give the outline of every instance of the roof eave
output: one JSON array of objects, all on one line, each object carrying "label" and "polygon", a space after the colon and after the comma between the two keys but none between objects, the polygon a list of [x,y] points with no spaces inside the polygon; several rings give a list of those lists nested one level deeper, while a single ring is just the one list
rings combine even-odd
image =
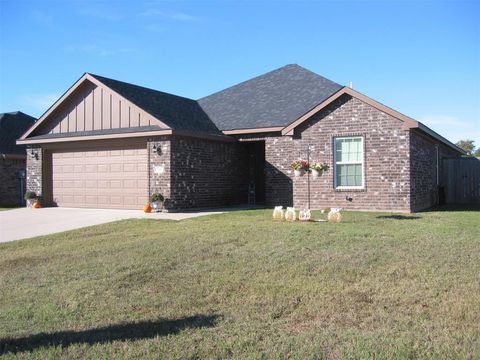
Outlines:
[{"label": "roof eave", "polygon": [[208,140],[231,142],[237,141],[233,138],[228,136],[189,131],[187,130],[180,130],[164,129],[153,131],[124,133],[118,134],[91,135],[73,136],[53,138],[47,138],[37,139],[33,138],[29,139],[20,139],[16,141],[17,145],[39,145],[51,143],[81,142],[82,141],[106,140],[148,137],[163,136],[179,136],[197,138]]},{"label": "roof eave", "polygon": [[143,132],[125,133],[117,134],[93,135],[73,136],[57,138],[44,139],[37,139],[33,138],[29,139],[20,139],[16,141],[17,145],[31,145],[49,143],[57,143],[75,141],[107,140],[110,139],[128,138],[145,137],[168,135],[172,134],[172,129],[166,129],[162,130]]},{"label": "roof eave", "polygon": [[280,132],[285,128],[282,126],[278,127],[273,127],[253,128],[238,129],[222,130],[223,134],[228,135],[235,135],[248,134],[265,133],[276,132]]},{"label": "roof eave", "polygon": [[431,129],[427,127],[427,126],[420,122],[418,122],[418,129],[439,141],[453,149],[463,154],[463,155],[467,155],[467,152],[462,149]]}]

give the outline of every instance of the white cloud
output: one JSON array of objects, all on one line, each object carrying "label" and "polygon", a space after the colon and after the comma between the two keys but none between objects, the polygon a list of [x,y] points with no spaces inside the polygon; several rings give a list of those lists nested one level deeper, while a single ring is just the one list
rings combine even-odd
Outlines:
[{"label": "white cloud", "polygon": [[48,28],[53,28],[54,22],[53,14],[52,16],[51,14],[38,10],[39,9],[35,9],[31,10],[30,15],[33,19],[33,20],[42,25]]},{"label": "white cloud", "polygon": [[122,20],[126,17],[122,15],[121,14],[110,11],[104,11],[97,9],[95,9],[91,8],[93,9],[84,10],[82,13],[85,15],[96,18],[101,20],[114,21],[118,21]]},{"label": "white cloud", "polygon": [[429,115],[419,119],[424,124],[449,140],[455,143],[461,140],[469,139],[474,140],[476,145],[480,147],[480,123],[477,121],[466,121],[455,116],[443,115]]},{"label": "white cloud", "polygon": [[174,12],[176,13],[172,13],[168,16],[172,19],[180,21],[195,21],[199,20],[199,18],[195,16],[180,12]]},{"label": "white cloud", "polygon": [[95,44],[83,44],[85,45],[78,46],[68,45],[63,48],[66,53],[84,53],[94,55],[101,57],[113,56],[113,55],[130,53],[135,51],[135,49],[128,47],[121,47],[117,48],[103,47],[99,45]]},{"label": "white cloud", "polygon": [[167,31],[168,29],[167,27],[161,24],[155,23],[150,23],[152,24],[147,24],[143,26],[143,29],[149,31],[149,32],[153,32],[162,33]]},{"label": "white cloud", "polygon": [[173,11],[167,11],[161,10],[154,8],[150,8],[140,13],[140,16],[157,17],[179,21],[184,22],[189,22],[196,21],[200,20],[200,17],[199,17],[189,14],[183,12]]},{"label": "white cloud", "polygon": [[462,121],[458,118],[453,116],[438,115],[434,115],[432,116],[427,116],[420,119],[420,121],[428,126],[434,126],[438,125],[445,126],[453,126],[468,127],[469,123]]},{"label": "white cloud", "polygon": [[54,93],[50,94],[32,94],[23,96],[22,100],[24,103],[37,111],[41,111],[43,112],[47,110],[51,106],[59,99],[60,95]]}]

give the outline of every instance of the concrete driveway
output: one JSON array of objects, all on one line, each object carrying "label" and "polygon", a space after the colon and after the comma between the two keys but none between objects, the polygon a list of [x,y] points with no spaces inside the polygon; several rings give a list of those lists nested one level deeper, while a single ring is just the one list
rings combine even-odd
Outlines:
[{"label": "concrete driveway", "polygon": [[0,242],[5,242],[38,236],[51,234],[64,231],[131,218],[178,220],[207,215],[222,213],[229,210],[216,209],[212,211],[207,210],[194,212],[156,213],[151,213],[147,214],[139,210],[86,209],[72,208],[44,208],[38,209],[21,208],[17,209],[0,211]]}]

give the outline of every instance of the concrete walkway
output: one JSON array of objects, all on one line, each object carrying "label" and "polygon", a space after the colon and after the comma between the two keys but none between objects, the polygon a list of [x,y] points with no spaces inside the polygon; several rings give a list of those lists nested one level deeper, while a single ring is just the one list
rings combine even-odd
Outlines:
[{"label": "concrete walkway", "polygon": [[201,211],[162,213],[151,213],[147,214],[140,210],[87,209],[73,208],[43,208],[39,209],[21,208],[9,210],[0,211],[0,242],[5,242],[60,232],[90,226],[121,220],[134,218],[153,219],[180,220],[201,216],[221,213],[235,209],[213,209]]}]

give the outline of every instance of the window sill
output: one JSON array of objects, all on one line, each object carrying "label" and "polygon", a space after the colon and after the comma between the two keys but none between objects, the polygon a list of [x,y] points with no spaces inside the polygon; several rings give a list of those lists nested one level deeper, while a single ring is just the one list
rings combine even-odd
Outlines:
[{"label": "window sill", "polygon": [[366,188],[364,187],[337,187],[333,189],[335,190],[333,191],[338,192],[366,192]]}]

